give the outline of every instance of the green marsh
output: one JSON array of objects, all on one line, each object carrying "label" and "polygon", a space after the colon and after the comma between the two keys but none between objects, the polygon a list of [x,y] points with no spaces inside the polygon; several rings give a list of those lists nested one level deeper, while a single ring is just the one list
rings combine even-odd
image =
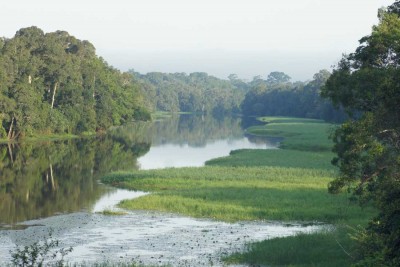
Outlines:
[{"label": "green marsh", "polygon": [[365,224],[366,220],[374,214],[376,210],[366,207],[362,208],[356,203],[351,202],[348,194],[332,195],[327,192],[327,185],[337,174],[337,170],[329,163],[335,155],[330,151],[332,144],[328,137],[335,125],[324,123],[318,120],[287,118],[261,118],[267,125],[250,127],[247,132],[255,135],[284,138],[278,150],[247,149],[232,151],[229,156],[206,161],[206,166],[193,168],[170,168],[166,169],[112,173],[104,177],[103,182],[121,187],[152,192],[152,194],[136,199],[123,201],[120,206],[127,209],[153,210],[177,213],[194,217],[212,218],[223,221],[258,220],[267,220],[315,222],[330,223],[336,225],[332,231],[268,240],[248,245],[248,251],[230,256],[225,259],[227,263],[243,263],[286,266],[347,266],[351,264],[351,254],[354,242],[348,235],[351,231],[349,227]]}]

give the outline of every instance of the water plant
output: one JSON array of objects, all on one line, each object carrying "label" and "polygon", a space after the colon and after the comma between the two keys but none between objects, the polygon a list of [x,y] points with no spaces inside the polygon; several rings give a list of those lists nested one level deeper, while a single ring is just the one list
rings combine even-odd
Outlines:
[{"label": "water plant", "polygon": [[72,252],[73,248],[72,247],[64,248],[58,248],[60,244],[59,240],[53,238],[52,235],[53,231],[51,229],[45,240],[35,242],[32,244],[21,247],[17,246],[14,251],[10,251],[13,266],[26,267],[58,266],[59,267],[65,265],[64,258],[68,253]]}]

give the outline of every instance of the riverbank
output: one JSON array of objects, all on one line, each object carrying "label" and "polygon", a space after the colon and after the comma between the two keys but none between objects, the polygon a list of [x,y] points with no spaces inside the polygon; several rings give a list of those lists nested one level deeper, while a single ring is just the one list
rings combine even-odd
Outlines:
[{"label": "riverbank", "polygon": [[63,135],[55,134],[49,134],[47,135],[42,135],[27,137],[17,141],[16,140],[0,139],[0,144],[14,143],[17,142],[31,142],[48,141],[63,140],[70,139],[74,139],[79,138],[81,137],[77,135],[67,134],[61,134]]},{"label": "riverbank", "polygon": [[[157,210],[183,214],[195,217],[214,218],[224,221],[257,220],[301,221],[305,223],[315,221],[336,224],[336,230],[310,235],[301,235],[277,240],[273,239],[249,245],[249,252],[236,254],[226,258],[228,263],[240,263],[276,265],[307,266],[311,264],[315,266],[343,266],[350,265],[353,242],[348,236],[349,228],[362,224],[376,212],[369,208],[361,209],[357,204],[349,201],[349,195],[330,195],[327,191],[327,184],[337,175],[337,171],[329,164],[334,155],[330,151],[332,144],[328,136],[334,125],[315,120],[288,118],[262,118],[269,124],[249,128],[248,133],[265,136],[284,137],[280,150],[245,150],[233,151],[230,156],[208,161],[206,167],[169,169],[115,173],[103,177],[103,182],[122,187],[153,192],[153,194],[136,199],[123,201],[120,206],[129,209]],[[263,252],[270,250],[272,255]],[[303,254],[310,255],[306,258]]]}]

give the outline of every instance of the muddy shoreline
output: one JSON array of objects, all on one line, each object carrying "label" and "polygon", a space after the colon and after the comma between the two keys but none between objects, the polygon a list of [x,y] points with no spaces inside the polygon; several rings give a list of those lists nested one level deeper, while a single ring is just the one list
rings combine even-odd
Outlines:
[{"label": "muddy shoreline", "polygon": [[133,262],[150,265],[195,266],[222,266],[221,257],[236,251],[244,251],[246,243],[277,237],[289,236],[298,233],[308,233],[320,230],[328,226],[315,225],[287,224],[272,222],[248,222],[230,223],[201,219],[196,219],[164,213],[135,211],[124,215],[110,216],[94,213],[83,212],[60,215],[38,220],[29,221],[24,223],[28,228],[21,230],[0,230],[0,266],[6,265],[10,260],[9,251],[15,248],[15,245],[26,245],[45,238],[50,230],[53,229],[53,237],[61,242],[62,247],[74,247],[74,251],[65,258],[69,263],[120,262]]}]

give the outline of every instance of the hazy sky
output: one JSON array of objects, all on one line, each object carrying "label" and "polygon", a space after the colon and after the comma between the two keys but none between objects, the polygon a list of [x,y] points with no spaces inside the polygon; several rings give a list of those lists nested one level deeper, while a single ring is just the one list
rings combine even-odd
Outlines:
[{"label": "hazy sky", "polygon": [[371,32],[372,25],[377,23],[377,9],[389,5],[395,0],[241,0],[201,0],[196,1],[184,0],[115,0],[111,1],[73,0],[64,1],[46,0],[3,0],[0,4],[0,36],[12,37],[18,29],[34,25],[48,32],[58,30],[64,30],[80,39],[88,40],[96,46],[98,55],[103,57],[108,63],[122,70],[134,69],[142,73],[153,71],[172,72],[185,72],[204,71],[224,79],[231,73],[236,73],[241,78],[251,79],[255,75],[267,76],[270,71],[284,71],[295,80],[304,80],[311,79],[313,74],[324,68],[329,69],[338,62],[342,54],[352,52],[358,45],[358,40]]}]

